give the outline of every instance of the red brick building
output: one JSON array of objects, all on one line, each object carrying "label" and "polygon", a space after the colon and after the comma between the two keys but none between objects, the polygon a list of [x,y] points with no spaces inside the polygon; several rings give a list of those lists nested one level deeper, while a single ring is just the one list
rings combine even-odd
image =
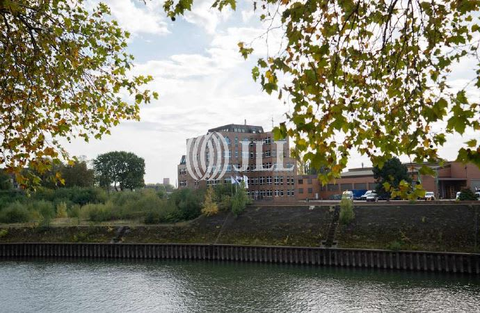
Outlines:
[{"label": "red brick building", "polygon": [[[219,179],[209,180],[197,180],[188,173],[186,161],[187,161],[186,155],[182,156],[178,169],[178,188],[196,188],[205,187],[208,185],[231,184],[231,177],[242,176],[248,176],[248,194],[253,200],[292,201],[296,200],[295,196],[296,186],[296,163],[294,159],[290,158],[290,152],[288,140],[277,142],[273,141],[273,136],[271,132],[265,132],[261,126],[229,124],[220,127],[209,129],[207,134],[215,132],[220,134],[225,138],[229,151],[223,155],[227,160],[227,166],[225,175]],[[261,156],[262,170],[257,169],[257,156]],[[234,165],[238,168],[242,168],[242,162],[246,158],[248,163],[239,171],[235,170]],[[284,168],[292,168],[292,170],[279,170],[278,163],[282,163]],[[260,147],[261,150],[257,151],[258,147],[257,142],[263,143]],[[241,147],[249,147],[244,152]]]},{"label": "red brick building", "polygon": [[[425,190],[435,192],[436,198],[451,199],[455,198],[456,192],[467,187],[473,190],[480,189],[480,170],[475,164],[463,164],[459,162],[448,162],[442,166],[436,165],[430,165],[435,172],[435,176],[420,175],[419,179],[417,179],[420,166],[415,164],[405,164],[414,181],[418,180],[421,182]],[[329,199],[335,195],[338,195],[347,190],[374,190],[376,185],[371,166],[368,168],[359,168],[351,169],[346,172],[342,173],[341,178],[324,186],[321,185],[315,175],[299,175],[297,178],[297,199],[301,200],[310,199]]]}]

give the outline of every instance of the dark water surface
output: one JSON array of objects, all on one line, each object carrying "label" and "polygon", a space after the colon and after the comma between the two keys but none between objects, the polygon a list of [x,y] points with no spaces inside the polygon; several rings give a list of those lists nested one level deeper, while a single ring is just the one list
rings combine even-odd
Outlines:
[{"label": "dark water surface", "polygon": [[480,312],[480,277],[466,275],[318,267],[294,265],[189,261],[78,261],[38,260],[0,260],[0,312],[220,312]]}]

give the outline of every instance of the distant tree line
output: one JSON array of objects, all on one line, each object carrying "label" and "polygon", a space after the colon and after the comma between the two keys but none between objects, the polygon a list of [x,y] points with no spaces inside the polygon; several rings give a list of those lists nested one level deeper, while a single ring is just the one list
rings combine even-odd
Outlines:
[{"label": "distant tree line", "polygon": [[[23,175],[38,183],[39,186],[52,189],[60,188],[83,187],[89,187],[98,186],[108,190],[112,187],[115,191],[132,190],[144,187],[145,162],[143,158],[139,157],[133,153],[121,151],[113,151],[98,156],[93,162],[93,168],[89,168],[85,160],[76,160],[66,164],[59,162],[55,162],[46,170],[40,171],[36,168],[30,168],[24,169]],[[0,169],[0,190],[8,190],[13,187],[12,180],[12,176]]]}]

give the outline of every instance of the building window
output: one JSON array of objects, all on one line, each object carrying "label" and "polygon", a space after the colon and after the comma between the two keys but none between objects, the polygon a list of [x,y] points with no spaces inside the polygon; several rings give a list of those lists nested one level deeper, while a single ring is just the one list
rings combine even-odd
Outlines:
[{"label": "building window", "polygon": [[352,184],[350,183],[344,183],[342,184],[341,185],[341,191],[353,190],[352,189]]},{"label": "building window", "polygon": [[313,193],[313,189],[312,188],[308,188],[308,193],[311,194]]},{"label": "building window", "polygon": [[271,185],[272,183],[272,177],[271,176],[267,176],[266,179],[266,183],[267,185]]},{"label": "building window", "polygon": [[276,176],[275,175],[274,180],[275,185],[282,185],[283,183],[283,176]]},{"label": "building window", "polygon": [[303,179],[299,179],[298,182],[299,185],[303,185]]},{"label": "building window", "polygon": [[298,190],[299,194],[303,194],[303,188],[299,188]]},{"label": "building window", "polygon": [[336,184],[327,184],[327,190],[330,191],[338,191],[338,185]]},{"label": "building window", "polygon": [[373,190],[377,189],[376,188],[377,183],[368,183],[369,188],[367,189]]},{"label": "building window", "polygon": [[312,184],[312,179],[310,178],[308,178],[308,184]]},{"label": "building window", "polygon": [[366,190],[367,188],[367,183],[355,183],[354,185],[354,189],[359,190]]}]

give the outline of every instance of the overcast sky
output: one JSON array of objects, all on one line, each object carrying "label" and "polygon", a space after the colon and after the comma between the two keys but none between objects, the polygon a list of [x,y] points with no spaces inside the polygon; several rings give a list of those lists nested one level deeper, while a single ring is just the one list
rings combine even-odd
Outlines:
[{"label": "overcast sky", "polygon": [[[249,42],[263,33],[262,27],[250,1],[239,1],[237,11],[228,10],[221,13],[209,7],[214,1],[196,1],[193,12],[172,22],[166,18],[161,7],[162,1],[147,1],[147,5],[138,0],[108,0],[103,2],[110,6],[113,16],[123,28],[132,34],[129,43],[129,52],[135,56],[135,73],[150,74],[156,79],[149,87],[159,93],[159,99],[141,107],[141,122],[124,121],[112,130],[112,134],[101,140],[93,140],[88,143],[78,140],[65,145],[71,155],[84,155],[91,160],[99,154],[117,150],[133,152],[146,160],[145,182],[150,183],[162,182],[163,177],[168,177],[175,186],[177,178],[176,167],[186,149],[186,139],[203,134],[210,128],[232,123],[243,124],[245,120],[250,124],[263,126],[267,131],[272,129],[272,118],[276,124],[284,120],[284,113],[291,109],[274,96],[269,96],[260,90],[260,85],[251,79],[251,70],[257,57],[266,55],[267,49],[263,40],[255,40],[256,54],[246,62],[239,54],[237,43],[241,41]],[[441,156],[448,159],[455,159],[457,147],[468,138],[474,138],[474,133],[463,138],[459,137],[452,139],[441,152]],[[454,78],[458,84],[471,77],[475,63],[465,62],[456,67]],[[366,158],[354,156],[348,166],[355,167],[371,164]],[[94,3],[99,1],[89,0]]]}]

